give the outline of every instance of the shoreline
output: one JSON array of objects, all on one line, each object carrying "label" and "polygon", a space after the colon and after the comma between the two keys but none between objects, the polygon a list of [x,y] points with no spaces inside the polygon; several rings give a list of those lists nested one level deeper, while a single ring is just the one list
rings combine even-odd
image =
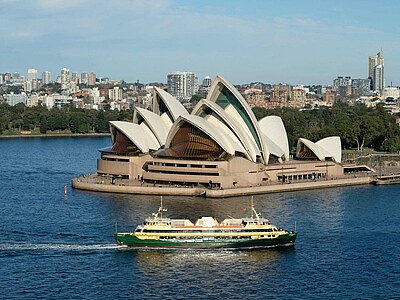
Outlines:
[{"label": "shoreline", "polygon": [[110,133],[50,133],[48,134],[29,134],[9,135],[0,135],[0,139],[25,138],[32,138],[61,137],[95,137],[110,136]]},{"label": "shoreline", "polygon": [[250,187],[238,187],[230,189],[211,189],[204,187],[170,186],[155,184],[151,185],[147,184],[143,184],[138,181],[130,181],[122,179],[117,179],[115,184],[110,184],[110,178],[106,176],[104,177],[92,174],[77,177],[72,179],[71,184],[72,188],[95,192],[153,195],[193,196],[209,198],[217,198],[232,197],[250,195],[274,193],[295,191],[317,189],[349,186],[364,185],[372,183],[373,179],[369,176],[357,177],[350,177],[319,181],[311,181],[295,183],[277,183],[260,186]]}]

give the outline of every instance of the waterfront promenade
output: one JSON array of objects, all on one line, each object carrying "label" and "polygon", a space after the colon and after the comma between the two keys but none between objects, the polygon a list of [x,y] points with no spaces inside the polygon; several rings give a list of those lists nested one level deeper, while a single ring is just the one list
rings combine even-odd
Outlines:
[{"label": "waterfront promenade", "polygon": [[186,186],[172,185],[152,184],[135,180],[130,180],[118,178],[113,179],[108,176],[100,176],[96,174],[88,174],[72,179],[72,187],[77,189],[101,192],[152,195],[165,195],[188,196],[200,196],[212,198],[232,197],[237,196],[261,194],[284,192],[345,186],[361,185],[372,183],[372,177],[365,175],[346,175],[340,178],[335,178],[316,180],[311,180],[298,182],[282,183],[280,182],[251,187],[237,187],[229,189],[223,189],[209,188],[201,186]]}]

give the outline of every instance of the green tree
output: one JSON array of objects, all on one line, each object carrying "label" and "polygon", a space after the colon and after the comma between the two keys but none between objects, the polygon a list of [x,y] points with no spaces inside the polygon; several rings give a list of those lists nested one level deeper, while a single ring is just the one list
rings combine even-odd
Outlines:
[{"label": "green tree", "polygon": [[22,115],[23,124],[22,125],[22,129],[25,130],[33,130],[39,123],[39,117],[38,112],[31,108],[26,108]]},{"label": "green tree", "polygon": [[1,103],[0,106],[0,134],[2,134],[8,128],[11,121],[11,116],[10,107],[9,105],[5,103]]},{"label": "green tree", "polygon": [[47,118],[46,113],[42,113],[39,118],[39,123],[40,133],[42,134],[46,134],[47,132],[47,126],[48,128],[47,122]]},{"label": "green tree", "polygon": [[67,113],[59,110],[60,109],[54,108],[49,111],[49,112],[47,116],[47,120],[48,130],[53,131],[61,130],[65,130],[69,128],[69,122]]},{"label": "green tree", "polygon": [[107,120],[106,119],[104,111],[98,111],[96,117],[95,126],[95,131],[101,133],[109,132],[109,124]]},{"label": "green tree", "polygon": [[70,129],[72,133],[84,133],[89,131],[90,129],[90,123],[88,118],[84,112],[82,111],[73,111],[71,112],[70,113],[70,117],[69,121]]}]

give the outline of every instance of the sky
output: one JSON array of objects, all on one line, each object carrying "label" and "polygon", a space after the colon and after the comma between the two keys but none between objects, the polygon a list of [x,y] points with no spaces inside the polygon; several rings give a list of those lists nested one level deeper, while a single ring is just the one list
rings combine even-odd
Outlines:
[{"label": "sky", "polygon": [[255,82],[301,84],[330,84],[338,76],[350,76],[354,78],[368,78],[368,57],[382,50],[385,60],[385,75],[386,85],[400,85],[400,29],[399,16],[400,0],[369,1],[365,0],[199,0],[48,0],[0,0],[0,73],[19,72],[24,76],[29,68],[36,68],[40,74],[44,71],[51,71],[53,81],[63,67],[73,72],[94,72],[98,76],[130,82],[166,82],[166,74],[175,71],[191,71],[198,75],[200,81],[206,76],[213,78],[218,74],[234,84]]}]

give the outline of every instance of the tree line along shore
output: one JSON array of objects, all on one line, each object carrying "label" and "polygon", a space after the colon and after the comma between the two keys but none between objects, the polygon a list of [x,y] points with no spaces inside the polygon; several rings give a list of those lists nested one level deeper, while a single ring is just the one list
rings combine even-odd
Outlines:
[{"label": "tree line along shore", "polygon": [[[368,108],[363,105],[350,106],[339,102],[332,107],[328,107],[299,111],[298,109],[284,108],[269,109],[257,107],[253,108],[256,118],[260,119],[268,115],[280,116],[284,123],[288,137],[290,149],[294,152],[299,138],[306,138],[312,141],[316,141],[328,136],[341,136],[342,149],[355,149],[360,152],[367,147],[372,150],[397,154],[400,150],[400,128],[396,121],[399,116],[388,114],[380,104],[374,108]],[[21,103],[13,106],[4,103],[0,105],[0,136],[53,136],[109,134],[109,121],[126,121],[131,122],[133,117],[133,110],[91,110],[67,107],[48,109],[42,106],[28,107]]]},{"label": "tree line along shore", "polygon": [[109,134],[109,121],[119,120],[120,121],[132,121],[133,115],[133,110],[90,110],[65,107],[60,109],[56,108],[49,110],[41,106],[28,107],[21,103],[14,106],[10,106],[4,103],[0,105],[0,136],[53,135],[78,135]]}]

